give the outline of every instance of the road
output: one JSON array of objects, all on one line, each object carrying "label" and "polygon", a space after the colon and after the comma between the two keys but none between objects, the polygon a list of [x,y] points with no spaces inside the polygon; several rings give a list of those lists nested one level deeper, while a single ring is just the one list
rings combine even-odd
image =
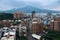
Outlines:
[{"label": "road", "polygon": [[30,30],[28,30],[27,37],[28,40],[35,40],[32,36],[32,31]]}]

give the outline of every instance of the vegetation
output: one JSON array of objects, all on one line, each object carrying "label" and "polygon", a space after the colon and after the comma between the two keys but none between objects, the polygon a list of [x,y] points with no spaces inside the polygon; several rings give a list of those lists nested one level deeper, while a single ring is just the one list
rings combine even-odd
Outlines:
[{"label": "vegetation", "polygon": [[29,40],[27,38],[22,36],[21,38],[20,36],[20,40]]},{"label": "vegetation", "polygon": [[0,20],[11,19],[13,19],[13,14],[9,13],[0,13]]},{"label": "vegetation", "polygon": [[47,38],[53,40],[60,40],[60,32],[55,31],[51,30],[46,31],[49,33],[44,34],[44,36],[43,37],[47,39]]}]

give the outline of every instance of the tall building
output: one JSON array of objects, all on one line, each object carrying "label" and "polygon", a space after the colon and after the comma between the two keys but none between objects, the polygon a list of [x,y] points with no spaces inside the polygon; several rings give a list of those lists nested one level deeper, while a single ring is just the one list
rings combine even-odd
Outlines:
[{"label": "tall building", "polygon": [[32,20],[35,16],[35,11],[32,11]]},{"label": "tall building", "polygon": [[59,31],[60,31],[60,18],[54,18],[53,22],[52,20],[50,26],[52,30]]},{"label": "tall building", "polygon": [[33,23],[32,26],[32,33],[39,33],[43,32],[43,24],[42,23],[38,24],[39,23]]},{"label": "tall building", "polygon": [[43,25],[44,27],[43,23],[41,23],[40,19],[36,18],[37,19],[33,19],[32,24],[32,28],[31,26],[32,30],[32,33],[39,33],[43,32]]},{"label": "tall building", "polygon": [[3,22],[4,21],[0,20],[0,26],[3,26]]},{"label": "tall building", "polygon": [[14,15],[14,19],[20,19],[25,17],[26,15],[22,12],[15,12]]},{"label": "tall building", "polygon": [[27,29],[29,26],[28,27],[28,22],[26,21],[22,21],[21,23],[21,27],[19,28],[21,31],[21,36],[27,36]]}]

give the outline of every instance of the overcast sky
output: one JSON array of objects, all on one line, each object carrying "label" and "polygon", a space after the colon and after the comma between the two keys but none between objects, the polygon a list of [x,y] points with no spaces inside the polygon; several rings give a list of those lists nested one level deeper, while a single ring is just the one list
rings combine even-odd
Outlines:
[{"label": "overcast sky", "polygon": [[46,9],[55,10],[59,10],[60,12],[60,0],[0,0],[0,10],[9,10],[15,8],[19,8],[27,6],[33,6],[39,8]]}]

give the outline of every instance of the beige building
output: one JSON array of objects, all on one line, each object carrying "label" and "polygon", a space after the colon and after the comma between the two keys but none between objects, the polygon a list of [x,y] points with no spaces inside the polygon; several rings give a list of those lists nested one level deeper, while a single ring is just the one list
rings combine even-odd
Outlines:
[{"label": "beige building", "polygon": [[51,29],[56,31],[60,31],[60,18],[56,18],[52,21],[51,22],[50,26],[51,28]]},{"label": "beige building", "polygon": [[25,16],[27,16],[22,12],[15,12],[13,16],[14,16],[14,19],[20,19],[24,17]]},{"label": "beige building", "polygon": [[35,20],[34,18],[32,22],[32,26],[31,29],[32,27],[32,32],[35,33],[39,33],[43,32],[43,28],[44,24],[42,22],[41,24],[41,19],[37,18]]}]

